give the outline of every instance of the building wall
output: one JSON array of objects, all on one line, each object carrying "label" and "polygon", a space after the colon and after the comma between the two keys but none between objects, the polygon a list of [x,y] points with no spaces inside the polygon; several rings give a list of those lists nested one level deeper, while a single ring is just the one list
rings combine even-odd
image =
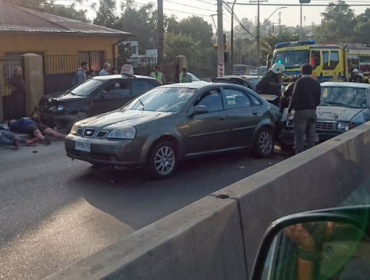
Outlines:
[{"label": "building wall", "polygon": [[[0,38],[0,57],[4,56],[9,53],[25,53],[30,52],[39,53],[45,55],[76,55],[80,52],[89,51],[103,51],[106,58],[109,59],[113,58],[113,54],[112,47],[114,43],[123,38],[119,36],[115,37],[110,36],[84,35],[45,34],[11,33],[1,33]],[[118,51],[116,47],[116,56]]]}]

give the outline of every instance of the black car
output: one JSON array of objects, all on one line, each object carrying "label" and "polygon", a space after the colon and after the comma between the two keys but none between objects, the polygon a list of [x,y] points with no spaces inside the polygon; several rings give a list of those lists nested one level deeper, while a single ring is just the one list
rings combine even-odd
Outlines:
[{"label": "black car", "polygon": [[[227,75],[229,76],[225,76],[212,79],[212,82],[223,83],[228,83],[241,85],[246,87],[256,92],[256,86],[261,79],[261,77],[253,75]],[[279,106],[279,97],[275,95],[260,94],[260,96],[267,100],[270,103],[276,105],[274,106]]]},{"label": "black car", "polygon": [[82,84],[69,90],[60,96],[55,98],[46,95],[41,98],[35,110],[34,118],[42,123],[51,127],[64,128],[70,129],[75,122],[85,118],[114,110],[119,108],[134,98],[156,87],[161,85],[157,80],[149,77],[141,76],[109,75],[111,76],[99,76],[88,80]]}]

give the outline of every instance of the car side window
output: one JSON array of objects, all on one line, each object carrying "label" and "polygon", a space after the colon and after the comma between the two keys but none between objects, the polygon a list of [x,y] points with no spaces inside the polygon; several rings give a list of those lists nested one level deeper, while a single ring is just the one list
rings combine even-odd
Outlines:
[{"label": "car side window", "polygon": [[117,98],[126,97],[130,96],[130,86],[128,83],[122,82],[115,82],[106,87],[105,90],[107,93],[107,98]]},{"label": "car side window", "polygon": [[251,94],[249,95],[247,95],[251,98],[252,102],[252,106],[253,105],[257,106],[262,105],[262,102],[257,98]]},{"label": "car side window", "polygon": [[142,81],[138,80],[137,81],[133,81],[132,88],[132,92],[134,96],[140,95],[154,88],[154,86],[150,83],[146,81]]},{"label": "car side window", "polygon": [[208,110],[208,112],[212,112],[219,111],[223,110],[223,105],[221,92],[218,90],[211,90],[205,93],[196,101],[195,106],[200,105],[206,106]]},{"label": "car side window", "polygon": [[251,100],[243,91],[232,89],[224,89],[224,92],[226,100],[226,108],[229,109],[234,109],[248,107],[252,106]]}]

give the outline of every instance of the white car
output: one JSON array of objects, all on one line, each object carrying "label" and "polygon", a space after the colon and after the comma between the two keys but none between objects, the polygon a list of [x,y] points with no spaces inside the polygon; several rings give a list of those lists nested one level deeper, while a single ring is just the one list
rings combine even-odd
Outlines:
[{"label": "white car", "polygon": [[188,73],[191,77],[192,78],[192,82],[202,81],[198,78],[198,77],[193,74],[188,72]]}]

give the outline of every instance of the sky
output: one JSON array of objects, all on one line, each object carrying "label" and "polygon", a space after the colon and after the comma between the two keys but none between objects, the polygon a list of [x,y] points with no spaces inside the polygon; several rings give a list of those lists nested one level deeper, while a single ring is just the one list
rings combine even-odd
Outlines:
[{"label": "sky", "polygon": [[[164,0],[164,13],[168,15],[174,14],[179,20],[194,15],[199,16],[211,24],[215,31],[215,26],[211,16],[212,14],[216,14],[216,0]],[[281,12],[281,24],[288,26],[295,26],[300,24],[300,7],[283,6],[289,4],[299,4],[299,0],[260,0],[260,4],[275,4],[281,6],[260,6],[260,21],[261,23],[268,18],[277,25],[279,20],[279,12]],[[311,3],[303,6],[303,25],[311,25],[311,23],[319,24],[321,21],[321,13],[325,11],[326,6],[322,6],[318,7],[313,5],[326,5],[331,2],[336,2],[336,0],[311,0]],[[244,5],[238,5],[238,3],[245,4],[256,3],[257,0],[237,0],[234,10],[235,15],[240,19],[247,18],[256,22],[257,12],[257,5],[250,6]],[[96,13],[88,7],[90,3],[99,2],[98,0],[85,0],[86,4],[82,5],[77,5],[78,8],[89,9],[87,17],[92,20]],[[223,25],[225,31],[231,30],[230,14],[224,7],[223,11],[224,15]],[[347,0],[346,3],[350,5],[361,4],[370,6],[370,0]],[[138,8],[146,3],[153,2],[152,0],[134,0]],[[367,7],[352,6],[356,14],[362,13]],[[57,0],[57,4],[69,4],[76,1],[70,0]],[[121,0],[117,0],[117,14],[121,13],[119,8]],[[217,25],[217,16],[213,16],[214,20]],[[234,0],[223,0],[228,3]],[[277,11],[278,7],[286,7]],[[234,25],[238,24],[234,20]],[[156,7],[156,0],[154,2]]]}]

